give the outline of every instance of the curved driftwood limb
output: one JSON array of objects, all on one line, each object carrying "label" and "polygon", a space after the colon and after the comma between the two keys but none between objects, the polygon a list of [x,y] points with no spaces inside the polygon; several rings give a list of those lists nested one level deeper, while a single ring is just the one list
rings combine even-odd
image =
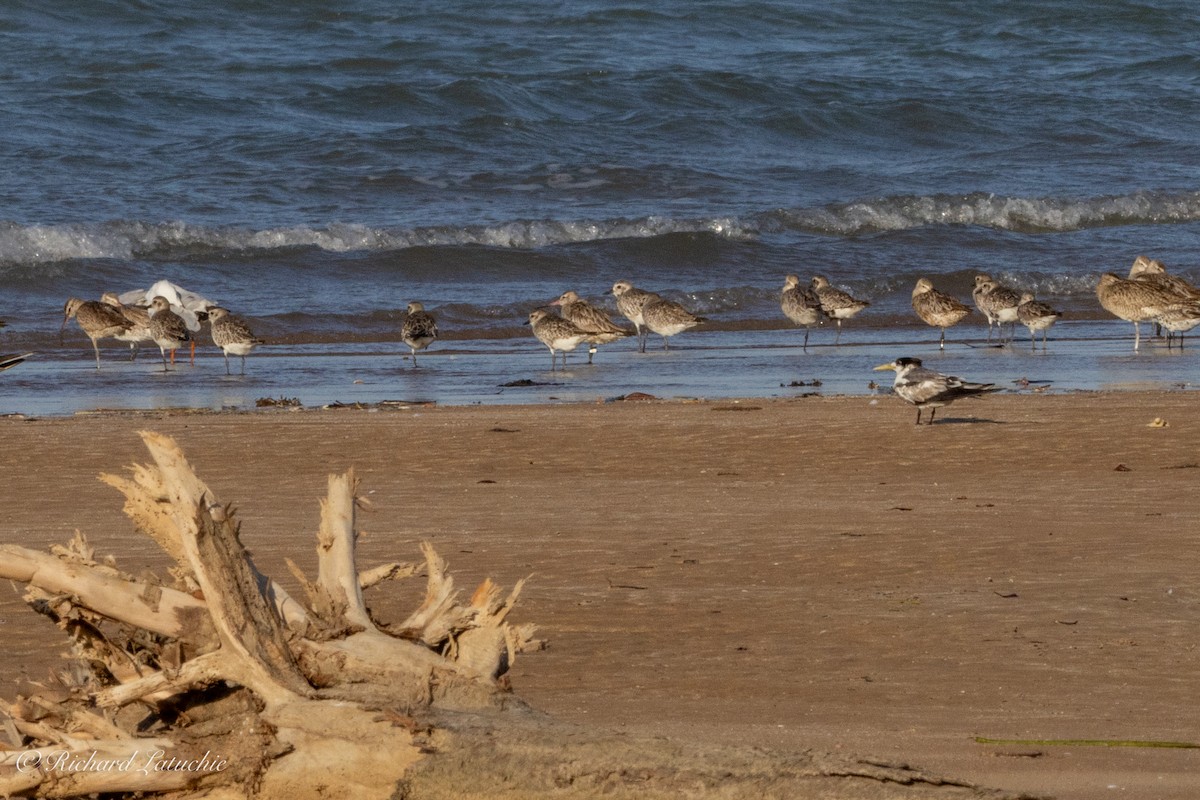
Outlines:
[{"label": "curved driftwood limb", "polygon": [[75,602],[111,619],[119,619],[135,627],[188,642],[201,649],[216,644],[217,638],[204,601],[182,592],[145,583],[116,577],[100,569],[15,545],[0,545],[0,578],[6,578],[35,586],[51,594],[64,594],[72,596]]}]

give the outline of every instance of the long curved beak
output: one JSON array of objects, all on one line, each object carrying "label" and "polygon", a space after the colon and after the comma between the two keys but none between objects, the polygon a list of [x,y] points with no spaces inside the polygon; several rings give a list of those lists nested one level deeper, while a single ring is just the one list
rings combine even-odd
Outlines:
[{"label": "long curved beak", "polygon": [[873,367],[873,371],[895,371],[896,367],[895,362],[888,362],[890,363],[883,364]]}]

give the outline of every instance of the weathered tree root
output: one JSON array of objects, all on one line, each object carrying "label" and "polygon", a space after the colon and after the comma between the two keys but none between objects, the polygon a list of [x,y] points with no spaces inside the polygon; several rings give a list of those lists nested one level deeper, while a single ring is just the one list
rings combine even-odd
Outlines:
[{"label": "weathered tree root", "polygon": [[537,646],[531,626],[514,626],[506,621],[522,583],[505,598],[489,580],[463,605],[443,562],[429,543],[422,543],[428,577],[425,600],[408,618],[394,625],[377,625],[363,601],[362,586],[417,573],[413,565],[389,564],[359,574],[355,560],[358,487],[352,472],[330,477],[318,535],[318,575],[310,582],[291,564],[308,596],[303,604],[259,571],[240,541],[233,508],[221,503],[194,473],[173,439],[148,432],[141,434],[154,463],[132,467],[130,477],[101,476],[125,495],[125,513],[175,561],[169,578],[123,574],[111,560],[100,564],[83,536],[47,555],[13,545],[0,545],[0,576],[27,583],[27,601],[70,634],[73,665],[8,706],[2,727],[8,741],[0,751],[0,796],[72,797],[97,793],[230,793],[296,799],[319,796],[391,797],[406,769],[424,754],[409,719],[421,709],[499,707],[512,702],[502,680],[517,653]]}]

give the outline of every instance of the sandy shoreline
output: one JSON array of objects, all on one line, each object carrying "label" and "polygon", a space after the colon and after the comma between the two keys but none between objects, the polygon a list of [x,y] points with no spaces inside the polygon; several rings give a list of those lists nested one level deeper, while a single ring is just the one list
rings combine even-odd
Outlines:
[{"label": "sandy shoreline", "polygon": [[[117,495],[94,477],[145,458],[135,431],[147,428],[176,436],[203,478],[241,513],[244,539],[264,570],[289,581],[285,555],[311,569],[318,500],[327,474],[353,465],[376,507],[366,519],[361,564],[416,558],[416,541],[433,539],[465,587],[489,575],[506,585],[531,574],[518,618],[539,623],[551,649],[519,659],[512,677],[518,695],[559,718],[712,741],[855,753],[897,760],[983,785],[1083,800],[1120,788],[1128,797],[1193,797],[1200,751],[1181,749],[979,744],[974,738],[1197,741],[1191,704],[1200,687],[1195,668],[1200,555],[1193,497],[1200,470],[1200,396],[1189,392],[997,396],[956,405],[933,427],[914,428],[910,408],[894,397],[470,407],[366,411],[105,415],[43,420],[0,419],[4,445],[0,541],[43,547],[81,529],[125,566],[163,563],[125,523]],[[8,687],[24,661],[40,674],[58,649],[53,632],[5,591],[0,613],[7,649],[0,676]],[[399,601],[369,597],[383,615]]]}]

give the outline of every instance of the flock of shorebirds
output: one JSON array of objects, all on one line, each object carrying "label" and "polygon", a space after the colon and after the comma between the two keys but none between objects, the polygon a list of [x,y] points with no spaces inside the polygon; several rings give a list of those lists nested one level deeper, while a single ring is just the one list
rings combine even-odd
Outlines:
[{"label": "flock of shorebirds", "polygon": [[[159,346],[164,370],[174,363],[176,350],[190,344],[193,364],[196,338],[206,320],[213,343],[222,350],[230,374],[229,355],[240,356],[243,375],[246,355],[263,343],[244,321],[217,304],[164,279],[145,290],[104,294],[99,301],[71,298],[65,303],[62,330],[72,318],[93,343],[97,369],[100,365],[100,339],[111,338],[129,342],[135,360],[140,343],[151,342]],[[649,332],[661,335],[664,349],[669,349],[669,339],[706,321],[678,303],[620,280],[606,294],[614,295],[617,311],[635,326],[633,332],[613,321],[608,311],[569,291],[528,315],[533,335],[551,351],[551,370],[557,368],[559,352],[565,369],[567,353],[586,343],[589,347],[588,364],[600,345],[633,335],[644,353]],[[1095,290],[1102,308],[1135,326],[1134,350],[1140,346],[1140,323],[1149,321],[1168,331],[1168,349],[1178,333],[1181,350],[1184,333],[1200,325],[1200,288],[1168,272],[1162,262],[1138,255],[1126,279],[1110,272],[1102,275]],[[975,308],[988,320],[988,342],[996,325],[1001,345],[1005,343],[1004,324],[1010,324],[1008,342],[1012,341],[1017,323],[1029,329],[1033,350],[1040,331],[1043,351],[1047,345],[1047,331],[1063,315],[1028,292],[1020,292],[982,273],[976,275],[972,297]],[[797,275],[787,275],[780,296],[781,313],[804,330],[803,347],[806,351],[810,329],[832,319],[837,324],[839,341],[842,324],[871,305],[833,286],[825,276],[816,275],[805,286]],[[918,408],[917,424],[928,407],[932,424],[936,409],[962,397],[985,394],[996,390],[993,384],[971,383],[924,368],[918,358],[902,358],[875,368],[895,371],[894,392]],[[938,347],[945,349],[946,330],[962,322],[973,310],[965,303],[936,289],[928,278],[920,278],[912,291],[912,309],[923,322],[942,331]],[[402,325],[401,340],[410,347],[415,367],[417,354],[438,339],[438,324],[420,302],[410,302]],[[0,372],[21,363],[32,354],[0,356]]]}]

